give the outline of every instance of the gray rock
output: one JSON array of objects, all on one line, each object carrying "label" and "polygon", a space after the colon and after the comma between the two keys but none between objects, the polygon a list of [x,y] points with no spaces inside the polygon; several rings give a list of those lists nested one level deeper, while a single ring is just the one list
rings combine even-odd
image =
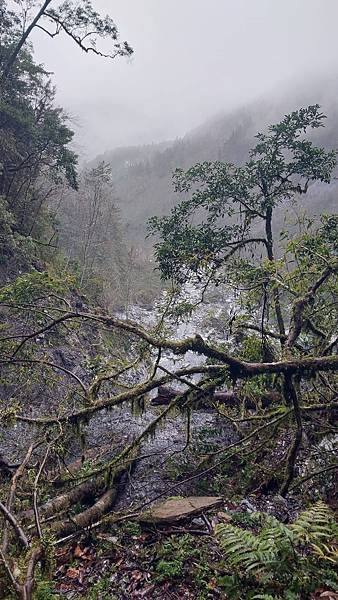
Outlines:
[{"label": "gray rock", "polygon": [[247,499],[243,499],[239,505],[239,508],[242,509],[242,510],[250,513],[258,511],[257,510],[257,508]]}]

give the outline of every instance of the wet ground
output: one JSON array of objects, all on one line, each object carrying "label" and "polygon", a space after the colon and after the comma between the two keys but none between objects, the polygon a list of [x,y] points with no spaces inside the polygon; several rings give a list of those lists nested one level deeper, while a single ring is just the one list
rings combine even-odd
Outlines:
[{"label": "wet ground", "polygon": [[[147,457],[139,459],[119,501],[118,508],[141,504],[161,495],[178,495],[183,489],[173,489],[173,482],[169,480],[166,471],[166,463],[171,456],[179,456],[187,444],[187,415],[177,412],[168,416],[156,430],[156,434],[142,443],[139,455]],[[91,448],[106,445],[112,447],[108,457],[116,456],[123,447],[137,437],[150,424],[163,408],[150,406],[150,398],[146,398],[146,410],[141,412],[135,410],[128,404],[96,414],[84,428],[87,447]],[[223,303],[209,303],[199,307],[191,318],[178,322],[172,321],[169,332],[172,337],[180,338],[192,335],[196,332],[202,333],[206,338],[222,335],[222,324],[225,310]],[[33,438],[38,439],[42,431],[22,423],[18,423],[0,431],[0,451],[10,463],[20,462]],[[226,445],[234,440],[234,433],[229,424],[220,423],[217,413],[201,409],[193,412],[191,416],[190,435],[192,443],[206,428],[211,438],[215,435],[222,437],[222,443]],[[32,416],[50,415],[58,411],[58,398],[65,394],[66,390],[52,390],[46,395],[46,387],[38,379],[27,393],[30,397],[29,405],[25,407],[25,414]],[[54,362],[62,364],[85,380],[86,375],[84,354],[71,344],[60,348],[55,346],[50,349],[51,356]],[[152,327],[158,319],[158,309],[135,306],[126,313],[117,316],[129,318],[148,327]],[[163,353],[160,365],[170,369],[201,364],[203,358],[189,351],[183,358]],[[79,438],[73,437],[68,449],[67,462],[75,460],[80,454]],[[147,378],[146,368],[141,365],[129,383],[136,383]]]},{"label": "wet ground", "polygon": [[[173,481],[168,477],[167,468],[168,459],[179,457],[186,447],[187,441],[187,415],[176,413],[166,417],[163,425],[159,425],[153,437],[149,437],[142,444],[140,448],[140,457],[145,457],[138,460],[132,474],[118,503],[117,508],[136,506],[162,495],[166,496],[179,495],[184,489],[180,486],[176,488]],[[115,440],[116,446],[121,447],[139,435],[160,412],[161,408],[149,406],[140,416],[133,415],[131,411],[125,408],[117,409],[92,420],[88,430],[88,443],[94,442],[99,437],[103,444],[110,443]],[[192,413],[190,423],[190,443],[194,443],[201,434],[207,431],[211,440],[215,437],[225,445],[232,442],[235,438],[235,434],[231,427],[221,422],[215,412],[203,410],[197,410]]]}]

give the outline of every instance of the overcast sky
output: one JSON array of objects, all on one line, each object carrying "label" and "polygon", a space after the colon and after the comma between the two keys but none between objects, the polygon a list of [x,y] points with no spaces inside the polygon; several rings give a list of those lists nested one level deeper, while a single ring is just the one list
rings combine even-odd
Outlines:
[{"label": "overcast sky", "polygon": [[92,0],[96,9],[112,16],[119,28],[122,40],[127,39],[135,51],[132,59],[119,58],[113,61],[82,53],[71,41],[64,37],[52,40],[38,30],[34,35],[36,58],[54,73],[58,101],[78,122],[78,140],[84,156],[90,157],[117,146],[153,142],[181,136],[217,112],[245,103],[299,77],[301,82],[322,72],[337,72],[338,60],[338,0]]}]

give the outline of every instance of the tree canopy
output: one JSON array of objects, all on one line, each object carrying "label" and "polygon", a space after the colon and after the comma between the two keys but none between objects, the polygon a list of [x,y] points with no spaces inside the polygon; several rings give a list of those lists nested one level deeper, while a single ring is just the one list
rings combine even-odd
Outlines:
[{"label": "tree canopy", "polygon": [[[151,218],[149,231],[159,236],[160,240],[155,246],[157,259],[164,279],[173,278],[181,281],[193,276],[201,278],[203,274],[216,274],[226,261],[246,247],[259,244],[264,246],[269,260],[273,260],[273,243],[271,227],[274,210],[282,203],[298,194],[305,194],[313,181],[329,182],[336,163],[336,152],[316,147],[311,140],[303,138],[307,130],[322,127],[325,118],[317,104],[289,114],[280,123],[270,126],[267,133],[258,133],[256,146],[251,150],[249,161],[242,166],[220,162],[197,164],[185,172],[180,169],[176,170],[173,177],[175,190],[189,196],[174,207],[169,216]],[[260,235],[262,228],[265,235]]]},{"label": "tree canopy", "polygon": [[[120,43],[118,29],[110,15],[103,17],[93,8],[91,0],[86,0],[81,2],[66,0],[56,7],[54,0],[46,0],[42,2],[27,2],[23,0],[18,2],[20,11],[8,10],[6,0],[1,0],[0,9],[5,34],[8,38],[9,26],[12,30],[10,38],[11,44],[8,50],[6,60],[1,68],[2,79],[7,78],[21,50],[26,43],[33,29],[38,28],[52,38],[64,33],[69,37],[86,53],[90,52],[103,57],[113,59],[119,56],[129,56],[134,52],[127,41]],[[98,41],[109,40],[108,49],[98,47]]]}]

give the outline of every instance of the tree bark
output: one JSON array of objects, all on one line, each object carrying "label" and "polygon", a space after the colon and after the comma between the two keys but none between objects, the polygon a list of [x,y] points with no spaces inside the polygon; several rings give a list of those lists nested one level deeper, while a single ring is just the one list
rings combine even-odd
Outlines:
[{"label": "tree bark", "polygon": [[295,464],[301,443],[302,442],[303,430],[301,412],[297,392],[291,376],[287,374],[285,377],[285,388],[286,394],[289,400],[293,405],[296,424],[296,430],[293,441],[288,454],[284,480],[280,489],[281,496],[285,496],[288,492],[289,488],[294,478],[295,472]]},{"label": "tree bark", "polygon": [[98,521],[103,515],[107,513],[112,506],[117,496],[117,487],[114,486],[103,494],[93,505],[82,512],[66,520],[60,520],[51,525],[49,531],[58,537],[64,537],[76,532],[77,531],[88,527]]},{"label": "tree bark", "polygon": [[31,23],[21,37],[19,41],[15,47],[6,64],[2,74],[2,79],[6,79],[8,76],[13,65],[16,60],[21,49],[26,42],[33,29],[37,24],[40,19],[43,15],[45,11],[48,6],[53,0],[46,0],[41,8]]},{"label": "tree bark", "polygon": [[[267,239],[267,246],[266,244],[268,259],[271,263],[274,262],[273,240],[272,227],[272,207],[268,206],[266,214],[265,226]],[[279,292],[278,288],[273,288],[273,294],[274,302],[276,317],[280,336],[281,345],[283,345],[283,341],[285,337],[285,328],[280,301]]]},{"label": "tree bark", "polygon": [[[67,510],[76,503],[85,501],[88,498],[93,497],[102,491],[104,484],[103,478],[87,481],[56,497],[48,501],[39,507],[39,514],[45,519],[53,515],[63,512]],[[21,516],[23,520],[28,521],[34,518],[34,513],[33,508],[24,512]]]}]

